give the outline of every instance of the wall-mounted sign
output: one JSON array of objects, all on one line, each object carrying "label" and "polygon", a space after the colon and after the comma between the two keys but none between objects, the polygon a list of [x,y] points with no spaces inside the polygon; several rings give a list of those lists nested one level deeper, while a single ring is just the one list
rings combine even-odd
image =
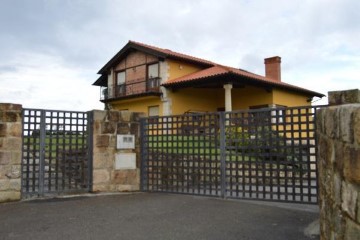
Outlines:
[{"label": "wall-mounted sign", "polygon": [[115,157],[115,168],[116,170],[125,169],[136,169],[136,154],[134,153],[117,153]]},{"label": "wall-mounted sign", "polygon": [[127,134],[129,135],[117,135],[117,149],[134,149],[135,147],[135,135],[131,135]]}]

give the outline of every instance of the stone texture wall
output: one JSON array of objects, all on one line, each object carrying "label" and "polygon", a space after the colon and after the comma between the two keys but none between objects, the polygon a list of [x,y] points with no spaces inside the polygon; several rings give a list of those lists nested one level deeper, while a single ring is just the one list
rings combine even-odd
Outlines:
[{"label": "stone texture wall", "polygon": [[[103,111],[95,110],[93,113],[93,132],[93,183],[92,192],[105,192],[128,191],[138,191],[140,186],[140,140],[139,136],[140,132],[140,127],[139,118],[145,116],[143,113],[136,113],[125,111]],[[116,154],[117,155],[122,153],[132,153],[136,154],[136,169],[115,169]],[[117,134],[131,134],[135,136],[135,149],[117,149],[116,144],[117,138]],[[122,161],[121,157],[119,160]]]},{"label": "stone texture wall", "polygon": [[0,103],[0,202],[20,200],[21,196],[21,164],[22,142],[22,120],[21,115],[22,107],[21,105],[6,103]]},{"label": "stone texture wall", "polygon": [[317,117],[318,152],[320,199],[320,221],[321,239],[335,239],[339,240],[346,239],[360,239],[360,90],[329,92],[329,102],[332,106],[319,110]]}]

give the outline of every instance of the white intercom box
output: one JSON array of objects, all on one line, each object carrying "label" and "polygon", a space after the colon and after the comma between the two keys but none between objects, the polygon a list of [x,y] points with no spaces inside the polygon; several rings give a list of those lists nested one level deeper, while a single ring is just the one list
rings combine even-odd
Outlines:
[{"label": "white intercom box", "polygon": [[135,135],[132,135],[128,134],[126,135],[117,135],[117,149],[134,149],[135,147]]}]

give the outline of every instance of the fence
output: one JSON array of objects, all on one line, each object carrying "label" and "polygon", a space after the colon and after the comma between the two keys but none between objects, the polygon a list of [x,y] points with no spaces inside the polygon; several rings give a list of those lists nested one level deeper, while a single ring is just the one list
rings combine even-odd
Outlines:
[{"label": "fence", "polygon": [[142,190],[152,191],[217,196],[229,198],[257,199],[275,201],[317,203],[317,180],[315,122],[316,107],[298,107],[294,108],[266,109],[229,112],[194,114],[146,118],[141,121]]}]

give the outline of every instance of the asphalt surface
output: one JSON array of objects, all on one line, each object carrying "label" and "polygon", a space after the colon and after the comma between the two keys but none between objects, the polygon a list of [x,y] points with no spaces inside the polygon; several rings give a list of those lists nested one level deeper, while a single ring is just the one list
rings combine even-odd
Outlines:
[{"label": "asphalt surface", "polygon": [[48,239],[146,239],[224,239],[228,240],[237,239],[291,240],[314,239],[319,239],[319,236],[305,236],[305,229],[320,216],[315,206],[276,204],[265,204],[258,202],[226,200],[214,198],[198,197],[187,195],[144,193],[132,194],[49,199],[0,204],[0,239],[35,239],[39,240]]}]

